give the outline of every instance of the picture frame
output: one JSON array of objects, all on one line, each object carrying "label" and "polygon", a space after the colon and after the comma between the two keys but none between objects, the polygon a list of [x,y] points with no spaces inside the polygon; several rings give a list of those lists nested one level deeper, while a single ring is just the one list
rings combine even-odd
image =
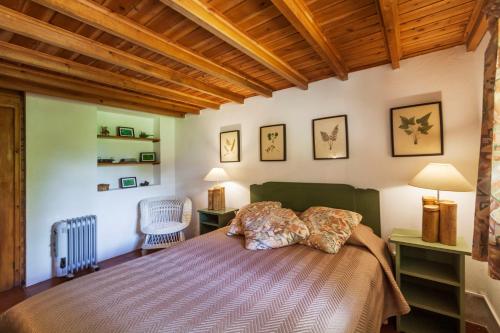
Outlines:
[{"label": "picture frame", "polygon": [[336,116],[332,116],[314,119],[312,121],[313,149],[313,156],[314,160],[349,159],[348,124],[347,115],[338,115]]},{"label": "picture frame", "polygon": [[126,127],[117,127],[117,136],[124,137],[135,137],[135,135],[134,128]]},{"label": "picture frame", "polygon": [[260,161],[286,161],[286,124],[277,124],[273,125],[264,126],[260,127]]},{"label": "picture frame", "polygon": [[128,188],[132,188],[137,187],[137,178],[135,177],[122,177],[124,178],[120,178],[119,181],[120,188],[124,189]]},{"label": "picture frame", "polygon": [[140,162],[156,162],[156,153],[154,152],[141,152],[140,155]]},{"label": "picture frame", "polygon": [[440,101],[436,102],[418,104],[391,108],[390,113],[391,141],[392,157],[435,156],[444,154],[442,106]]},{"label": "picture frame", "polygon": [[220,133],[220,162],[223,163],[240,162],[240,130],[234,130],[232,131],[226,131]]}]

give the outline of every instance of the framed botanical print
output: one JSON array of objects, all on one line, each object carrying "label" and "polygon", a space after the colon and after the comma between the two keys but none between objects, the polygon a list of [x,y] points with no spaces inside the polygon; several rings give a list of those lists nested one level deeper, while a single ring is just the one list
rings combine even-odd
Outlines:
[{"label": "framed botanical print", "polygon": [[312,120],[313,142],[313,155],[315,160],[336,159],[346,159],[349,157],[348,134],[347,115],[340,115],[338,116],[327,117]]},{"label": "framed botanical print", "polygon": [[233,130],[235,131],[220,132],[220,163],[235,162],[240,162],[240,130]]},{"label": "framed botanical print", "polygon": [[391,109],[391,130],[392,152],[392,157],[426,156],[439,155],[443,155],[444,151],[443,146],[443,137],[442,114],[441,102],[428,103],[394,108]]},{"label": "framed botanical print", "polygon": [[286,161],[286,124],[278,124],[274,125],[260,127],[260,161]]}]

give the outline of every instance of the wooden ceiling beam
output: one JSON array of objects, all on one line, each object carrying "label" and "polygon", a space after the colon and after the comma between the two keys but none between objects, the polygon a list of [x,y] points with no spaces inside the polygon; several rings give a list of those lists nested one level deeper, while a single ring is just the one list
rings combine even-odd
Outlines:
[{"label": "wooden ceiling beam", "polygon": [[61,13],[113,35],[165,56],[231,83],[245,88],[267,97],[272,97],[272,90],[261,83],[251,78],[242,75],[213,62],[188,49],[169,41],[163,36],[121,15],[114,13],[105,7],[88,0],[71,1],[63,0],[33,0],[39,4]]},{"label": "wooden ceiling beam", "polygon": [[227,100],[239,103],[243,103],[244,97],[240,95],[216,86],[210,85],[164,66],[159,65],[154,62],[145,59],[128,53],[63,29],[10,9],[4,6],[0,6],[0,28],[40,41],[68,50],[82,54],[87,56],[150,76],[167,81]]},{"label": "wooden ceiling beam", "polygon": [[179,106],[164,102],[158,99],[118,90],[118,89],[106,87],[91,83],[77,80],[43,72],[36,70],[4,63],[0,63],[0,75],[44,86],[47,86],[59,89],[65,89],[75,91],[79,91],[86,94],[124,101],[133,105],[141,105],[164,111],[173,112],[198,114],[199,110]]},{"label": "wooden ceiling beam", "polygon": [[211,101],[197,97],[192,96],[175,90],[143,81],[124,75],[111,72],[97,68],[43,53],[5,42],[0,41],[0,58],[14,62],[16,62],[62,74],[99,83],[108,85],[119,88],[147,94],[159,97],[165,99],[169,102],[188,107],[191,105],[196,107],[218,109],[219,105]]},{"label": "wooden ceiling beam", "polygon": [[393,69],[396,69],[400,67],[400,61],[402,54],[400,36],[400,26],[398,6],[398,0],[377,0],[377,8],[384,31],[384,35],[386,44],[390,58],[391,64]]},{"label": "wooden ceiling beam", "polygon": [[71,100],[76,100],[88,103],[113,107],[167,116],[182,118],[186,115],[178,112],[173,112],[154,108],[143,105],[135,104],[119,100],[101,96],[88,95],[79,91],[73,91],[66,89],[56,89],[8,77],[3,77],[0,72],[0,88],[22,91]]},{"label": "wooden ceiling beam", "polygon": [[293,68],[278,56],[262,46],[239,29],[222,15],[210,8],[204,3],[199,0],[160,0],[165,4],[169,6],[202,27],[242,52],[246,54],[272,71],[281,76],[301,89],[307,89],[308,83],[308,79]]},{"label": "wooden ceiling beam", "polygon": [[337,48],[326,37],[319,26],[314,20],[312,13],[303,0],[272,0],[273,3],[301,35],[315,50],[336,74],[341,80],[347,80],[348,76],[348,70],[344,63],[341,55]]},{"label": "wooden ceiling beam", "polygon": [[477,0],[470,19],[466,27],[464,34],[464,38],[466,45],[467,51],[475,51],[479,45],[486,33],[488,29],[488,19],[486,14],[483,10],[486,4],[487,0]]}]

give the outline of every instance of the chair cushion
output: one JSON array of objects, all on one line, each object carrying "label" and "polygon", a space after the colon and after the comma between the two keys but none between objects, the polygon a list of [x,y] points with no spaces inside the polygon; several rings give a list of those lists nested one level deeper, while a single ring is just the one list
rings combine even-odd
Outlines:
[{"label": "chair cushion", "polygon": [[360,214],[351,211],[326,207],[311,207],[301,214],[301,218],[308,228],[310,232],[310,236],[306,239],[299,243],[330,253],[337,253],[351,235],[352,231],[360,222],[362,218]]},{"label": "chair cushion", "polygon": [[230,236],[237,235],[244,235],[244,230],[242,222],[243,217],[248,214],[263,213],[275,208],[281,208],[281,203],[272,201],[263,201],[261,202],[257,202],[249,204],[241,208],[238,212],[236,216],[231,222],[228,230],[226,234]]},{"label": "chair cushion", "polygon": [[146,226],[142,231],[146,234],[167,234],[177,232],[182,230],[186,228],[188,224],[177,222],[172,221],[170,222],[162,222],[152,223]]},{"label": "chair cushion", "polygon": [[297,216],[292,210],[281,208],[274,208],[266,211],[252,212],[252,214],[245,214],[242,218],[242,222],[244,227],[245,243],[245,247],[250,250],[278,248],[294,244],[308,237],[310,232],[307,227]]}]

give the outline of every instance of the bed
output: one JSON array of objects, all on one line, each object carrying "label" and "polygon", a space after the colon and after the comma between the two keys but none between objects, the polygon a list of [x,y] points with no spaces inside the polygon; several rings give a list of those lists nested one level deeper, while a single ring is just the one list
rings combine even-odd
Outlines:
[{"label": "bed", "polygon": [[[224,228],[147,256],[70,281],[28,299],[10,309],[0,316],[0,332],[44,333],[111,332],[300,332],[378,332],[381,324],[387,317],[408,312],[409,309],[392,276],[384,242],[372,232],[359,235],[363,244],[344,246],[338,254],[332,255],[301,245],[295,245],[273,250],[249,251],[244,248],[244,238],[225,236]],[[321,205],[352,210],[364,214],[364,223],[380,234],[378,191],[357,189],[349,185],[289,183],[270,182],[251,186],[251,201],[278,200],[286,207],[300,212],[310,206]]]}]

